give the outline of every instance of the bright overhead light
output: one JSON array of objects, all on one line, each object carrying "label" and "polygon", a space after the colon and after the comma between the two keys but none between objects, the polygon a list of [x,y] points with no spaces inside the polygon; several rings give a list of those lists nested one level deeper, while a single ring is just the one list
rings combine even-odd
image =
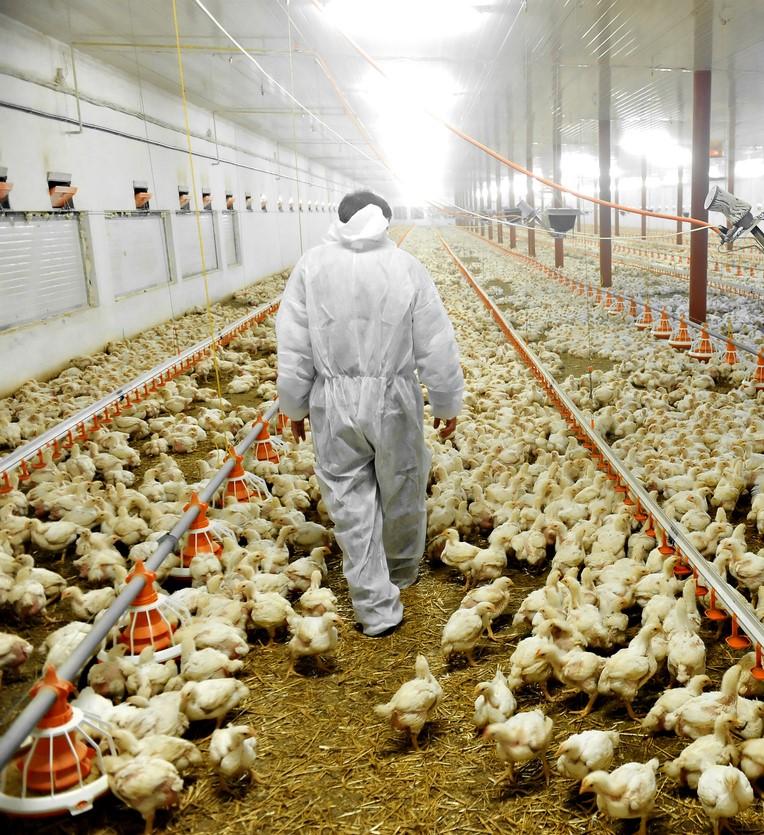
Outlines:
[{"label": "bright overhead light", "polygon": [[378,40],[393,39],[397,42],[405,40],[416,41],[468,34],[481,23],[480,13],[467,0],[383,0],[332,0],[325,7],[325,12],[336,24],[352,33],[359,34]]},{"label": "bright overhead light", "polygon": [[659,128],[642,129],[638,128],[631,128],[626,131],[620,143],[620,147],[626,152],[635,156],[646,158],[651,167],[662,168],[676,168],[690,165],[691,155],[689,150],[680,146],[665,129]]},{"label": "bright overhead light", "polygon": [[760,158],[753,158],[738,161],[735,165],[735,176],[742,178],[755,178],[764,176],[764,159]]}]

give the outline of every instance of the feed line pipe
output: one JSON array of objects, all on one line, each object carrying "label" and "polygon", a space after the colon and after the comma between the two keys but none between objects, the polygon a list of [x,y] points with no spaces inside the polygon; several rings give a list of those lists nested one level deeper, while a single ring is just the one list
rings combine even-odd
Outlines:
[{"label": "feed line pipe", "polygon": [[[454,134],[504,165],[555,190],[560,191],[594,204],[643,216],[665,219],[681,223],[688,223],[698,227],[710,229],[718,234],[718,228],[708,222],[692,217],[683,217],[655,212],[609,201],[573,189],[537,174],[525,167],[509,159],[456,126],[433,111],[423,102],[416,100],[416,104],[430,117]],[[332,20],[331,24],[372,68],[402,93],[403,89],[394,83],[382,68],[339,24]],[[319,0],[310,0],[322,14],[326,15],[326,9]],[[199,0],[194,0],[198,6],[207,11]],[[407,94],[407,98],[411,101],[411,96]]]},{"label": "feed line pipe", "polygon": [[442,244],[462,274],[486,307],[499,327],[521,356],[531,366],[550,396],[550,400],[565,415],[569,415],[587,437],[627,489],[633,500],[637,501],[669,538],[707,586],[715,592],[716,597],[750,639],[760,648],[764,648],[764,625],[760,622],[748,601],[735,589],[728,585],[712,564],[705,559],[674,521],[660,507],[612,451],[607,443],[589,424],[588,420],[542,365],[541,361],[514,329],[443,238],[439,235]]},{"label": "feed line pipe", "polygon": [[[0,460],[0,476],[11,471],[43,448],[65,437],[67,433],[95,418],[111,405],[120,403],[129,395],[156,379],[175,370],[181,371],[184,364],[188,363],[188,367],[196,363],[196,355],[204,353],[211,347],[213,337],[207,337],[184,351],[177,356],[160,364],[137,378],[113,391],[94,403],[61,422]],[[247,326],[251,322],[258,322],[277,309],[281,299],[281,294],[273,300],[262,305],[219,331],[213,341],[220,342]]]},{"label": "feed line pipe", "polygon": [[[472,236],[486,244],[500,250],[502,255],[509,255],[533,262],[551,277],[557,276],[586,287],[591,292],[599,287],[588,281],[570,278],[566,276],[559,270],[548,267],[539,260],[515,251],[510,250],[503,246],[487,240],[476,233],[465,230]],[[740,350],[757,358],[760,351],[754,346],[739,341],[712,330],[706,324],[706,331],[709,336],[725,344],[728,342]],[[637,298],[621,292],[617,292],[611,288],[605,288],[611,290],[613,295],[621,297],[624,301],[633,301],[642,306],[647,306],[644,302]],[[700,332],[703,326],[688,319],[685,325],[694,330]],[[680,317],[667,310],[668,319],[678,322]],[[656,310],[661,305],[651,304],[651,309]],[[764,299],[761,295],[756,297],[760,299]]]},{"label": "feed line pipe", "polygon": [[[74,682],[85,665],[94,655],[113,627],[124,614],[143,588],[145,581],[144,576],[138,575],[130,581],[100,619],[94,623],[91,630],[57,670],[59,678]],[[56,691],[44,684],[0,739],[0,771],[6,766],[54,703],[56,696]],[[146,562],[146,569],[154,572],[177,546],[182,535],[187,531],[199,512],[199,505],[192,505],[181,517],[173,528],[159,540],[158,548]],[[199,493],[200,501],[208,503],[227,479],[236,463],[234,458],[230,457]],[[276,400],[235,449],[242,456],[256,440],[266,421],[270,422],[278,411],[280,401]]]}]

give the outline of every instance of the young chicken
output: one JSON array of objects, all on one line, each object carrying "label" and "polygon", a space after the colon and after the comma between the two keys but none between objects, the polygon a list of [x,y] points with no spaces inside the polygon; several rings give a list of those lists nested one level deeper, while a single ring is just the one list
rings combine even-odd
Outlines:
[{"label": "young chicken", "polygon": [[390,721],[393,728],[409,732],[411,743],[415,750],[419,750],[418,737],[423,727],[439,704],[443,694],[443,689],[431,673],[427,659],[420,653],[416,658],[415,667],[416,677],[403,683],[388,703],[376,705],[374,710],[377,715]]},{"label": "young chicken", "polygon": [[612,763],[615,750],[619,744],[620,738],[618,732],[613,731],[589,730],[571,736],[560,745],[556,752],[557,760],[557,771],[563,776],[580,781],[593,771],[607,771]]},{"label": "young chicken", "polygon": [[219,728],[226,714],[233,710],[249,693],[249,688],[243,683],[235,679],[224,678],[198,682],[187,682],[180,691],[180,709],[191,721],[199,721],[215,719]]},{"label": "young chicken", "polygon": [[555,676],[562,684],[584,693],[589,697],[587,704],[583,710],[579,712],[580,717],[587,716],[592,710],[598,695],[598,682],[605,664],[606,659],[594,653],[574,648],[566,653],[554,644],[550,642],[544,642],[537,651],[537,656],[545,661],[550,665]]},{"label": "young chicken", "polygon": [[473,655],[475,647],[483,634],[489,626],[491,617],[495,610],[492,604],[487,602],[482,602],[470,609],[457,609],[450,617],[443,629],[441,640],[441,647],[445,660],[448,661],[454,653],[463,653],[467,658],[470,666],[474,666],[475,662]]},{"label": "young chicken", "polygon": [[481,550],[479,547],[464,543],[459,540],[459,532],[454,528],[447,528],[441,536],[446,540],[440,559],[446,565],[460,571],[465,576],[465,585],[469,582],[470,568],[470,563],[477,553]]},{"label": "young chicken", "polygon": [[684,748],[677,758],[664,764],[663,769],[664,773],[681,785],[686,785],[693,789],[697,788],[699,778],[703,771],[712,765],[737,764],[739,759],[738,752],[732,740],[731,731],[736,724],[737,718],[734,713],[724,713],[717,716],[712,734],[700,737]]},{"label": "young chicken", "polygon": [[714,835],[719,835],[722,825],[726,826],[726,820],[735,816],[752,805],[754,798],[753,790],[749,781],[744,773],[732,765],[712,765],[703,772],[698,780],[697,793],[704,810],[711,820]]},{"label": "young chicken", "polygon": [[287,621],[292,637],[289,642],[290,662],[287,675],[295,673],[295,664],[298,657],[311,656],[316,659],[316,663],[320,670],[328,671],[323,657],[333,654],[338,642],[338,634],[337,627],[341,622],[340,616],[332,612],[328,612],[319,617],[302,616],[294,614],[288,616]]},{"label": "young chicken", "polygon": [[657,671],[657,662],[651,644],[651,638],[661,630],[660,624],[656,619],[647,623],[632,640],[628,646],[606,659],[598,684],[598,692],[605,695],[616,695],[623,701],[630,717],[636,721],[640,721],[632,708],[632,702],[638,691]]},{"label": "young chicken", "polygon": [[743,741],[740,746],[740,768],[746,775],[752,784],[757,784],[764,775],[764,738],[752,739]]},{"label": "young chicken", "polygon": [[109,607],[118,594],[113,587],[106,587],[85,592],[76,586],[69,586],[62,591],[61,600],[69,600],[71,609],[75,616],[85,621],[91,620],[102,611]]},{"label": "young chicken", "polygon": [[145,820],[144,835],[151,835],[153,827],[156,810],[176,806],[179,801],[179,794],[183,787],[183,782],[176,769],[171,763],[159,757],[151,756],[139,756],[126,761],[121,757],[105,757],[104,761],[108,775],[109,785],[112,792],[127,805],[137,810]]},{"label": "young chicken", "polygon": [[310,586],[299,598],[299,605],[302,614],[312,616],[319,616],[327,612],[332,612],[336,611],[336,598],[331,589],[325,587],[321,588],[322,576],[320,569],[317,569],[312,572]]},{"label": "young chicken", "polygon": [[476,698],[474,708],[473,723],[479,732],[490,724],[504,722],[514,714],[517,704],[514,694],[507,684],[507,680],[501,669],[498,667],[493,680],[481,682],[476,686],[475,691]]},{"label": "young chicken", "polygon": [[255,591],[248,605],[249,609],[249,619],[253,627],[265,629],[268,634],[268,646],[272,643],[278,629],[285,627],[290,616],[294,616],[294,612],[289,602],[277,592],[267,592],[263,593]]},{"label": "young chicken", "polygon": [[254,729],[248,725],[229,726],[215,730],[212,735],[209,750],[209,759],[213,767],[226,786],[245,777],[255,782],[259,782],[259,778],[254,768],[256,759],[256,737]]},{"label": "young chicken", "polygon": [[642,721],[642,729],[649,733],[656,733],[666,730],[666,717],[686,702],[702,693],[704,687],[711,683],[711,679],[705,675],[699,675],[692,678],[685,687],[674,688],[665,690],[658,698],[653,706]]},{"label": "young chicken", "polygon": [[181,645],[180,676],[185,681],[202,681],[232,676],[243,668],[243,661],[229,658],[227,654],[211,647],[195,650],[192,638],[186,636]]},{"label": "young chicken", "polygon": [[541,760],[547,786],[549,784],[550,770],[545,754],[552,737],[554,721],[540,710],[534,710],[516,714],[504,722],[491,724],[484,729],[483,736],[496,741],[496,752],[499,759],[508,765],[506,771],[499,779],[514,780],[514,769],[516,764],[522,764],[537,758]]},{"label": "young chicken", "polygon": [[325,558],[330,552],[329,547],[318,547],[313,549],[308,557],[302,557],[289,564],[284,568],[284,572],[289,582],[289,587],[292,591],[296,590],[301,593],[310,589],[313,572],[317,570],[321,573],[322,579],[326,579],[328,575]]},{"label": "young chicken", "polygon": [[474,608],[479,602],[490,602],[495,609],[488,622],[487,632],[488,636],[491,640],[497,640],[492,630],[492,622],[505,612],[510,602],[510,588],[514,585],[510,577],[499,577],[490,584],[477,587],[468,592],[463,598],[460,604],[460,608],[465,609]]},{"label": "young chicken", "polygon": [[30,656],[34,650],[34,646],[19,636],[5,632],[0,632],[0,683],[5,669],[16,669],[24,664]]},{"label": "young chicken", "polygon": [[176,736],[164,734],[154,734],[139,739],[132,733],[126,729],[113,728],[112,737],[121,754],[128,754],[132,757],[143,756],[158,757],[169,762],[182,774],[194,767],[202,763],[202,754],[194,743]]},{"label": "young chicken", "polygon": [[655,775],[660,761],[656,758],[644,764],[633,762],[628,763],[609,773],[605,771],[595,771],[584,777],[580,787],[580,793],[591,792],[596,793],[598,809],[611,817],[618,819],[640,818],[639,835],[646,835],[647,821],[654,807],[657,790]]}]

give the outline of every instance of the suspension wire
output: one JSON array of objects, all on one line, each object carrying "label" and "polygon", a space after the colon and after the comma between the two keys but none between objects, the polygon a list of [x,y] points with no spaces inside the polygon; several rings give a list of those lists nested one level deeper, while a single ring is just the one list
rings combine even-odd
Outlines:
[{"label": "suspension wire", "polygon": [[190,127],[185,81],[183,67],[182,50],[177,12],[177,0],[172,0],[172,12],[175,35],[179,77],[179,82],[188,152],[194,208],[201,263],[201,273],[203,280],[204,294],[211,341],[211,349],[216,386],[219,399],[223,400],[217,347],[215,337],[215,326],[209,292],[208,277],[199,203],[196,185],[196,177]]},{"label": "suspension wire", "polygon": [[[302,208],[298,162],[296,135],[296,112],[292,108],[292,148],[294,159],[295,178],[298,209],[297,215],[298,225],[298,235],[300,256],[304,253],[302,219]],[[292,33],[292,23],[288,8],[290,0],[286,0],[286,6],[285,10],[287,21],[290,85],[293,96],[295,91],[294,68],[293,57],[294,53]]]},{"label": "suspension wire", "polygon": [[[149,140],[148,123],[146,117],[141,70],[138,55],[135,36],[133,12],[133,0],[129,0],[128,5],[130,23],[131,39],[133,43],[133,51],[138,83],[139,103],[146,139]],[[180,357],[181,350],[178,332],[177,319],[174,303],[172,288],[172,277],[168,271],[168,280],[166,284],[169,304],[171,315],[170,320],[176,353]],[[146,147],[151,179],[155,193],[157,182],[153,164],[153,158],[151,145],[147,140]]]}]

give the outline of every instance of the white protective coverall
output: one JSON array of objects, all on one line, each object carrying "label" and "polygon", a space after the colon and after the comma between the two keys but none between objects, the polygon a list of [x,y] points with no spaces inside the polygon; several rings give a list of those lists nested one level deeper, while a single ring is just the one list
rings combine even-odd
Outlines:
[{"label": "white protective coverall", "polygon": [[401,622],[403,610],[398,591],[415,582],[426,536],[425,495],[431,457],[423,438],[423,400],[418,377],[427,387],[433,416],[445,419],[456,416],[462,407],[463,377],[453,330],[431,277],[420,262],[396,246],[387,235],[387,221],[378,206],[366,205],[344,224],[336,220],[324,243],[306,252],[296,265],[285,288],[276,321],[278,352],[278,392],[281,410],[292,420],[309,416],[316,458],[316,475],[343,554],[343,568],[357,619],[367,635],[377,635]]}]

